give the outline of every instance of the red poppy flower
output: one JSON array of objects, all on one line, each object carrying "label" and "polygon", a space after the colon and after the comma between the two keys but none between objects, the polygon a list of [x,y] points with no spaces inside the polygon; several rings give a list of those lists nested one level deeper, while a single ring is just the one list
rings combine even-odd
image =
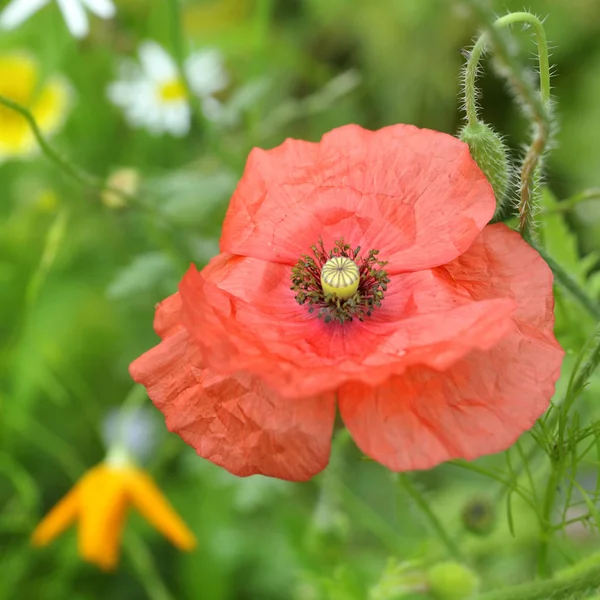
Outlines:
[{"label": "red poppy flower", "polygon": [[553,334],[552,274],[538,253],[502,223],[485,227],[495,210],[494,192],[462,142],[448,135],[398,124],[373,132],[351,125],[331,131],[318,143],[289,140],[271,151],[253,150],[224,221],[220,253],[200,273],[192,266],[181,281],[179,292],[158,305],[154,327],[163,341],[130,365],[133,378],[147,387],[150,398],[165,415],[167,427],[178,434],[202,456],[240,476],[259,473],[291,480],[306,480],[324,468],[328,461],[336,406],[361,451],[393,470],[425,469],[455,457],[472,458],[506,449],[544,412],[553,393],[563,354]]}]

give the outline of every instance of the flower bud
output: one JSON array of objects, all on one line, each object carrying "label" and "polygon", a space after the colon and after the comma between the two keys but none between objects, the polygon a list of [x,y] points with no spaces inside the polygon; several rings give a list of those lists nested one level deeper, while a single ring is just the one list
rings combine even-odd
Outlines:
[{"label": "flower bud", "polygon": [[473,597],[478,590],[479,582],[477,575],[471,570],[465,566],[456,562],[449,561],[435,565],[427,571],[428,590],[432,597],[438,600],[467,600]]},{"label": "flower bud", "polygon": [[368,598],[371,600],[400,600],[416,593],[420,594],[427,591],[427,584],[423,570],[420,561],[414,561],[400,562],[393,558],[389,558],[386,566],[379,580],[370,589]]},{"label": "flower bud", "polygon": [[477,496],[468,501],[464,506],[461,512],[461,519],[465,528],[471,532],[480,535],[484,535],[488,534],[493,530],[495,523],[495,508],[490,499],[484,496]]},{"label": "flower bud", "polygon": [[469,146],[471,155],[492,186],[496,200],[496,215],[498,214],[506,198],[512,171],[506,147],[500,135],[496,133],[486,124],[481,121],[474,124],[468,124],[460,131],[459,138]]},{"label": "flower bud", "polygon": [[111,174],[106,183],[106,189],[103,190],[101,196],[102,203],[109,208],[118,209],[125,207],[126,203],[125,196],[131,196],[136,194],[139,187],[140,178],[139,174],[135,169],[129,168],[123,168],[115,171]]}]

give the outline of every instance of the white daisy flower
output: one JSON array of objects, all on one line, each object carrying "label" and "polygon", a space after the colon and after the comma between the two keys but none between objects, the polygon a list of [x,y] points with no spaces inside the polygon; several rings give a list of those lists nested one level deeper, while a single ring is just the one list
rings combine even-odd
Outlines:
[{"label": "white daisy flower", "polygon": [[[89,33],[88,19],[85,8],[102,19],[112,18],[115,14],[116,10],[112,0],[56,0],[65,20],[66,24],[72,35],[78,38],[83,38]],[[17,27],[45,5],[49,4],[51,0],[12,0],[0,14],[0,28],[9,30]]]},{"label": "white daisy flower", "polygon": [[[109,85],[107,92],[111,102],[123,109],[126,119],[132,127],[146,129],[155,135],[167,133],[177,137],[185,135],[189,130],[191,122],[191,111],[188,94],[181,79],[174,59],[156,42],[146,41],[141,44],[138,51],[139,63],[127,60],[121,64],[118,80]],[[221,56],[218,51],[209,49],[194,53],[185,61],[184,68],[192,93],[201,100],[204,113],[210,120],[215,120],[219,117],[220,104],[212,95],[228,86],[228,76],[224,69]]]}]

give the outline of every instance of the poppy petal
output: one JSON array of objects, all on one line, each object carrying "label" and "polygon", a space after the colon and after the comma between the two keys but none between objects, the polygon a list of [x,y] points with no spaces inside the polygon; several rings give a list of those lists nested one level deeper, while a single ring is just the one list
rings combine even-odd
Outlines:
[{"label": "poppy petal", "polygon": [[455,285],[445,272],[438,276],[430,271],[397,275],[392,278],[382,306],[363,322],[355,321],[343,324],[327,323],[296,302],[290,289],[290,266],[245,257],[219,255],[200,273],[191,267],[180,285],[183,324],[203,351],[207,366],[223,374],[232,374],[240,370],[255,373],[274,390],[287,397],[311,396],[324,390],[332,390],[347,381],[361,381],[371,384],[383,381],[392,374],[399,374],[411,364],[420,363],[439,369],[445,368],[474,348],[491,348],[513,325],[510,315],[517,305],[511,298],[474,299]]},{"label": "poppy petal", "polygon": [[474,351],[445,372],[440,373],[424,367],[413,367],[400,377],[394,377],[376,388],[360,384],[342,386],[339,395],[340,412],[358,447],[365,453],[394,471],[428,469],[444,461],[459,458],[470,459],[504,450],[514,443],[521,434],[531,428],[548,406],[560,368],[556,349],[544,341],[513,332],[489,352]]},{"label": "poppy petal", "polygon": [[429,468],[443,461],[458,458],[470,459],[507,449],[547,408],[559,375],[563,352],[553,334],[552,274],[540,256],[517,235],[502,224],[488,227],[465,254],[444,268],[456,283],[478,299],[500,293],[511,296],[519,305],[513,317],[517,326],[493,348],[487,351],[474,350],[443,373],[421,366],[410,367],[401,377],[393,377],[380,386],[347,385],[340,388],[339,401],[341,415],[357,444],[363,452],[395,471]]},{"label": "poppy petal", "polygon": [[206,368],[198,348],[185,330],[180,330],[131,364],[130,373],[134,380],[144,385],[157,408],[165,415],[167,427],[177,433],[203,457],[239,476],[262,474],[294,481],[307,480],[325,467],[328,462],[335,411],[335,399],[333,393],[292,400],[284,399],[266,387],[259,378],[243,373],[238,373],[231,376],[221,376]]},{"label": "poppy petal", "polygon": [[76,486],[66,494],[51,510],[38,525],[34,531],[31,538],[32,544],[36,546],[44,546],[51,542],[68,528],[76,520],[79,510],[79,488]]},{"label": "poppy petal", "polygon": [[156,333],[163,339],[174,334],[181,329],[180,317],[181,305],[180,293],[176,293],[157,304],[154,322],[154,328]]},{"label": "poppy petal", "polygon": [[145,473],[137,469],[130,468],[127,480],[127,488],[130,502],[142,516],[177,547],[183,550],[192,550],[196,545],[196,540],[193,534],[165,498],[152,479]]},{"label": "poppy petal", "polygon": [[353,246],[380,250],[382,259],[387,260],[389,273],[420,270],[444,264],[464,252],[493,215],[495,204],[493,190],[470,155],[468,146],[450,135],[407,125],[395,125],[371,132],[355,125],[347,125],[325,134],[319,144],[288,139],[281,146],[268,151],[254,149],[249,157],[244,174],[232,198],[223,227],[220,251],[291,265],[321,239],[328,248],[341,238]]}]

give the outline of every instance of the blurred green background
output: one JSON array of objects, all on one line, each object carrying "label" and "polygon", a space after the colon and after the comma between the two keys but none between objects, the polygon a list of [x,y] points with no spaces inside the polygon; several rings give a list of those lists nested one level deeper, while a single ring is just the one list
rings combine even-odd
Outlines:
[{"label": "blurred green background", "polygon": [[[196,552],[180,554],[136,515],[130,514],[122,562],[115,573],[105,574],[79,560],[73,530],[43,550],[31,549],[28,537],[37,522],[88,468],[103,460],[106,421],[132,388],[127,365],[158,341],[151,327],[155,303],[172,293],[190,261],[203,265],[216,251],[221,219],[251,147],[273,147],[289,136],[317,140],[326,130],[353,121],[371,129],[402,121],[455,134],[460,125],[458,90],[463,48],[471,42],[478,26],[458,0],[189,0],[181,6],[186,39],[195,47],[215,47],[222,52],[232,82],[219,96],[232,118],[207,136],[196,124],[186,138],[156,137],[128,127],[119,111],[106,100],[105,87],[115,78],[117,58],[134,54],[140,40],[155,39],[171,50],[173,25],[168,1],[117,0],[118,17],[106,22],[93,17],[91,35],[80,43],[70,37],[54,3],[41,11],[16,31],[0,35],[0,53],[25,48],[40,59],[46,72],[66,74],[77,98],[62,131],[51,141],[61,154],[103,179],[120,167],[134,167],[151,193],[143,206],[110,207],[95,192],[72,181],[42,156],[0,164],[0,599],[62,600],[121,599],[293,600],[366,599],[379,581],[388,561],[432,561],[448,556],[406,488],[380,465],[363,461],[351,444],[339,441],[329,469],[309,484],[293,484],[257,477],[239,480],[199,458],[165,427],[149,403],[130,429],[150,447],[139,449],[143,463],[200,540]],[[556,76],[553,81],[560,131],[549,163],[548,184],[559,200],[600,185],[600,0],[530,0],[527,7],[546,19]],[[535,521],[515,496],[509,505],[515,535],[510,534],[502,487],[477,474],[447,464],[410,480],[439,516],[482,579],[483,589],[533,578],[538,536]],[[579,258],[600,249],[600,205],[591,200],[564,214],[548,216],[541,229],[552,252],[583,283],[596,258]],[[483,118],[501,132],[517,156],[529,128],[490,67],[481,80]],[[598,545],[597,529],[577,522],[559,531],[550,548],[553,567],[566,566]],[[567,351],[578,352],[593,323],[566,299],[558,298],[558,332]],[[482,493],[488,494],[497,522],[493,533],[478,536],[466,531],[460,512]],[[519,448],[480,462],[506,470],[519,461]],[[523,61],[534,68],[535,44],[516,28]],[[594,380],[583,397],[582,419],[594,419],[593,399],[600,387]],[[582,502],[575,498],[556,517],[560,523],[581,514]],[[493,4],[498,13],[522,9],[522,2],[503,0]],[[544,456],[533,465],[544,474]],[[595,484],[594,464],[585,476]]]}]

